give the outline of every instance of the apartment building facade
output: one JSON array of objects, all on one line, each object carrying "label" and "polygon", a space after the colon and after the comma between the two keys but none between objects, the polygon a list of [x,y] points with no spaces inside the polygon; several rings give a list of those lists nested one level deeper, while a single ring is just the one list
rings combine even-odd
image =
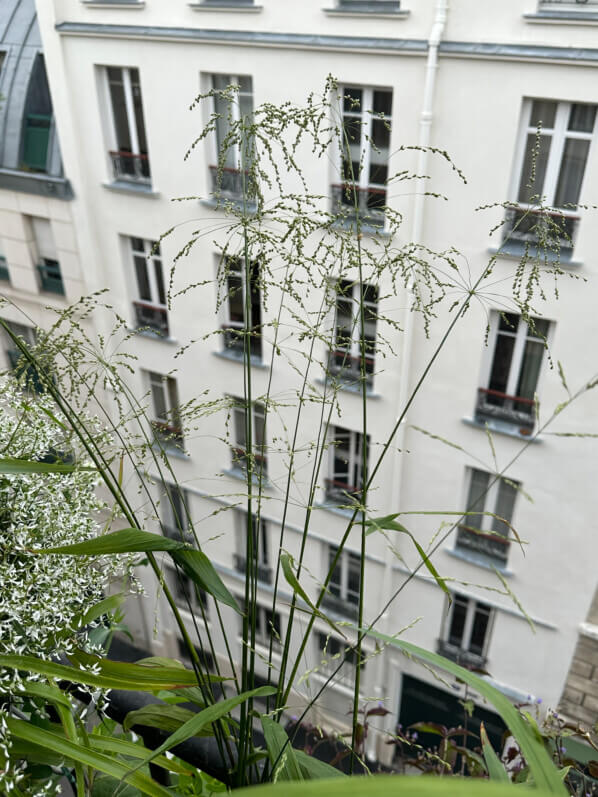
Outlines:
[{"label": "apartment building facade", "polygon": [[[409,512],[402,520],[425,548],[451,513],[471,512],[434,552],[432,561],[451,587],[452,604],[425,569],[413,574],[418,554],[406,537],[389,542],[379,533],[367,537],[365,621],[372,620],[403,583],[406,587],[380,618],[377,628],[491,673],[491,680],[514,701],[558,705],[580,634],[589,634],[587,618],[595,587],[594,490],[597,457],[590,438],[597,403],[591,391],[579,397],[536,436],[546,417],[567,398],[558,362],[572,393],[594,375],[590,343],[598,332],[593,298],[596,225],[592,218],[598,162],[595,139],[598,4],[509,0],[491,11],[470,0],[439,2],[236,0],[189,2],[55,0],[37,7],[52,102],[65,165],[76,199],[72,203],[78,251],[84,252],[86,289],[109,288],[111,303],[137,334],[128,344],[139,367],[130,385],[148,398],[153,431],[163,443],[183,492],[155,480],[164,530],[191,525],[233,594],[243,595],[246,524],[241,510],[248,446],[242,421],[243,371],[239,332],[251,317],[255,404],[251,407],[254,451],[264,477],[262,509],[254,527],[258,549],[258,656],[267,652],[270,637],[285,633],[287,587],[277,615],[270,613],[288,461],[284,446],[296,407],[268,412],[267,394],[282,399],[295,389],[303,355],[288,329],[296,355],[274,357],[271,333],[279,298],[275,288],[265,297],[257,274],[243,287],[238,258],[221,265],[228,218],[219,197],[239,198],[243,180],[242,153],[232,149],[219,169],[218,154],[228,129],[218,127],[183,158],[213,110],[233,120],[266,102],[301,104],[333,74],[347,99],[339,110],[346,127],[362,122],[348,158],[357,165],[349,179],[339,157],[323,167],[307,156],[301,164],[311,190],[336,209],[350,196],[366,226],[365,247],[384,237],[386,208],[404,214],[396,242],[452,253],[463,279],[461,299],[492,258],[494,277],[446,341],[374,481],[369,500],[372,516]],[[305,561],[309,592],[324,580],[348,520],[340,505],[363,488],[365,451],[369,469],[451,320],[446,308],[426,331],[410,309],[414,297],[384,271],[365,291],[364,351],[360,350],[355,276],[335,280],[330,343],[321,342],[314,358],[344,383],[313,505],[309,503],[308,455],[300,461],[286,518],[285,548],[296,555],[307,510],[313,510]],[[458,717],[464,687],[450,679],[441,684],[422,666],[389,648],[378,656],[369,637],[361,677],[364,702],[381,699],[391,712],[378,723],[389,730],[415,721]],[[529,326],[508,299],[519,258],[537,245],[539,227],[552,221],[562,270],[557,301],[548,273],[537,278],[545,293]],[[348,644],[318,620],[300,666],[306,677],[291,698],[290,714],[318,691]],[[325,609],[337,620],[354,622],[359,586],[359,537],[353,531],[329,585]],[[150,597],[130,608],[129,621],[146,648],[178,656],[179,644],[163,605]],[[328,728],[346,727],[356,663],[350,656],[311,716]],[[185,433],[177,409],[210,387],[209,398],[230,397],[227,411],[207,416]],[[210,110],[187,110],[197,94],[236,85],[238,100],[232,107],[217,93]],[[297,449],[306,452],[320,421],[317,406],[307,404]],[[368,389],[368,430],[364,437],[359,394],[352,389],[363,365]],[[532,172],[552,216],[538,213],[527,176]],[[426,144],[446,152],[467,177],[465,185],[442,157],[424,154]],[[201,601],[219,650],[224,650],[210,598]],[[403,187],[388,188],[387,178],[403,169],[420,177]],[[193,233],[199,240],[170,277],[177,251]],[[478,714],[499,734],[499,724],[474,694]],[[202,287],[180,295],[169,309],[167,295],[193,283]],[[30,286],[19,299],[39,308],[41,299]],[[323,390],[324,367],[311,378],[315,390]],[[396,352],[396,358],[380,356],[382,339]],[[173,364],[173,354],[193,341],[193,347]],[[223,606],[227,628],[240,621]],[[112,320],[106,315],[98,331],[107,335]],[[423,193],[427,190],[449,197],[448,203]],[[218,280],[229,289],[219,302]],[[174,197],[198,197],[182,205]],[[156,242],[171,227],[177,233]],[[517,546],[513,527],[526,544]]]}]

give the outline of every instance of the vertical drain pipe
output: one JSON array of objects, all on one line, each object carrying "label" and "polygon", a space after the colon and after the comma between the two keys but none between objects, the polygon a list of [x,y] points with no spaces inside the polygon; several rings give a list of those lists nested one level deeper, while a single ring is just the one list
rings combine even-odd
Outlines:
[{"label": "vertical drain pipe", "polygon": [[[420,120],[418,144],[419,148],[416,187],[413,209],[413,219],[411,239],[415,247],[422,242],[424,221],[428,166],[434,102],[438,64],[438,49],[444,33],[449,7],[449,0],[437,0],[432,28],[429,37],[423,102]],[[397,418],[408,399],[410,390],[410,378],[414,330],[414,313],[410,310],[413,298],[411,279],[406,287],[406,312],[397,407]],[[405,420],[399,428],[395,440],[396,449],[393,461],[393,483],[398,509],[401,505],[403,458],[401,451],[405,448],[406,426]],[[378,665],[375,687],[376,695],[381,699],[387,696],[384,691],[390,683],[388,676],[388,653],[382,653],[377,658]],[[392,567],[394,560],[392,552],[387,550],[385,560],[381,593],[385,601],[389,599],[393,591]],[[383,746],[382,735],[371,729],[368,740],[368,758],[382,759]],[[392,635],[398,629],[389,627],[389,612],[385,611],[380,620],[379,629],[384,633]],[[390,705],[388,718],[394,717],[395,706]],[[386,746],[386,751],[393,749]]]}]

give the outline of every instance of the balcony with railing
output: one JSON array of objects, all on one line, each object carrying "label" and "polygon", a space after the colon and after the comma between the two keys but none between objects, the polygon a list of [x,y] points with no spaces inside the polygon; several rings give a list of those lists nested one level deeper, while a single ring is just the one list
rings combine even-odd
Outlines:
[{"label": "balcony with railing", "polygon": [[456,541],[456,546],[458,549],[480,554],[491,562],[504,566],[507,562],[510,545],[510,540],[506,537],[496,532],[487,532],[464,525],[460,525],[458,531]]},{"label": "balcony with railing", "polygon": [[528,435],[532,432],[535,422],[535,400],[506,394],[496,390],[482,388],[478,388],[475,412],[475,421],[482,423],[493,420],[503,421],[518,428],[521,434]]},{"label": "balcony with railing", "polygon": [[[224,346],[225,350],[233,355],[243,359],[245,350],[245,328],[243,323],[239,322],[231,322],[221,327],[224,341]],[[260,328],[256,327],[249,332],[249,343],[250,357],[254,358],[261,361],[262,352]]]},{"label": "balcony with railing", "polygon": [[336,613],[340,616],[352,619],[357,619],[358,615],[358,603],[334,594],[327,590],[322,600],[322,605],[326,608]]},{"label": "balcony with railing", "polygon": [[3,255],[0,255],[0,281],[10,281],[9,272],[6,259]]},{"label": "balcony with railing", "polygon": [[370,12],[396,12],[400,10],[400,0],[338,0],[338,9],[347,10],[366,13]]},{"label": "balcony with railing", "polygon": [[210,165],[209,167],[212,185],[212,194],[217,199],[228,199],[238,204],[243,202],[244,197],[248,208],[255,207],[255,187],[249,171],[229,167]]},{"label": "balcony with railing", "polygon": [[39,275],[41,291],[65,296],[65,290],[58,262],[53,260],[45,259],[37,265],[37,270]]},{"label": "balcony with railing", "polygon": [[166,449],[173,448],[180,450],[184,449],[184,441],[183,432],[180,426],[174,425],[158,420],[152,420],[151,422],[156,440]]},{"label": "balcony with railing", "polygon": [[110,151],[109,154],[112,164],[114,179],[137,182],[145,184],[149,184],[151,180],[149,162],[149,158],[147,154],[140,154],[123,151]]},{"label": "balcony with railing", "polygon": [[[244,448],[236,447],[231,447],[233,468],[240,470],[245,473],[247,472],[250,457]],[[254,463],[253,475],[257,477],[261,474],[265,478],[267,474],[267,457],[253,451],[252,456]]]},{"label": "balcony with railing", "polygon": [[135,320],[137,329],[146,328],[157,333],[161,336],[169,337],[168,310],[162,305],[158,305],[144,301],[134,301],[133,305],[135,312]]},{"label": "balcony with railing", "polygon": [[352,183],[331,184],[333,212],[339,214],[344,219],[354,223],[358,220],[367,226],[380,228],[384,226],[386,198],[387,190],[381,187],[372,187],[362,188]]},{"label": "balcony with railing", "polygon": [[327,501],[332,501],[342,505],[350,504],[352,499],[358,502],[361,500],[361,488],[352,486],[347,482],[340,480],[330,479],[325,479],[326,497]]},{"label": "balcony with railing", "polygon": [[[362,356],[354,356],[345,351],[340,349],[329,351],[328,369],[330,373],[340,381],[352,384],[359,384],[361,380]],[[363,358],[365,382],[367,387],[371,387],[373,383],[374,367],[375,357],[367,355]]]},{"label": "balcony with railing", "polygon": [[487,659],[485,656],[466,650],[462,649],[457,646],[452,644],[445,640],[437,639],[437,653],[454,662],[468,669],[477,669],[482,668],[486,665]]},{"label": "balcony with railing", "polygon": [[[268,584],[272,584],[272,569],[266,564],[258,562],[257,565],[257,576],[258,580]],[[243,573],[246,573],[247,559],[245,556],[235,553],[233,554],[235,570],[238,572]]]},{"label": "balcony with railing", "polygon": [[577,215],[565,211],[547,210],[535,210],[521,207],[507,209],[503,229],[503,240],[502,251],[507,253],[522,254],[527,250],[533,256],[546,257],[551,260],[571,260],[575,239],[580,219]]}]

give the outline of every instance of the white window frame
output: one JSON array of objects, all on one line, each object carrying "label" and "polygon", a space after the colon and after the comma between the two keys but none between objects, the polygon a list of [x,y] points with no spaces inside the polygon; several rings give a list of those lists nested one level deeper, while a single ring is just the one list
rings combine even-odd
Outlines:
[{"label": "white window frame", "polygon": [[[246,322],[246,297],[245,258],[236,256],[229,256],[220,262],[217,272],[217,282],[221,291],[222,317],[222,332],[225,351],[232,354],[238,350],[241,359],[244,355],[244,345],[237,347],[227,345],[226,336],[227,330],[243,332]],[[251,358],[261,362],[263,341],[261,333],[262,321],[262,303],[261,288],[259,276],[259,262],[253,261],[252,276],[255,272],[255,277],[250,280],[250,287],[256,284],[259,301],[259,324],[250,327],[253,331],[258,326],[257,332],[252,332],[250,340],[250,350],[252,346],[258,351],[250,351]],[[230,303],[231,299],[229,279],[232,274],[240,278],[240,296],[243,312],[243,321],[236,321],[231,319]],[[241,344],[243,344],[243,338],[239,337]],[[250,303],[252,309],[254,304]]]},{"label": "white window frame", "polygon": [[[363,437],[361,433],[338,426],[333,426],[331,432],[329,450],[329,484],[326,491],[330,496],[337,491],[341,500],[348,500],[346,496],[342,495],[343,492],[361,492],[368,475],[362,473],[362,453]],[[348,469],[350,478],[353,478],[353,474],[357,473],[357,484],[348,484],[343,487],[335,470],[336,450],[340,447],[334,442],[343,438],[348,440]],[[366,443],[368,450],[367,461],[369,466],[369,434]]]},{"label": "white window frame", "polygon": [[[492,606],[483,602],[462,594],[455,593],[452,597],[452,603],[446,617],[443,633],[443,641],[456,653],[465,654],[464,659],[468,658],[481,660],[486,658],[492,632],[495,612]],[[488,618],[481,652],[471,650],[473,625],[478,607],[480,611],[487,614]],[[465,622],[461,639],[458,645],[450,641],[450,636],[455,608],[459,602],[467,604]]]},{"label": "white window frame", "polygon": [[[271,637],[273,648],[276,652],[281,649],[282,627],[282,617],[280,612],[276,611],[272,614],[271,608],[257,603],[255,607],[256,618],[255,629],[255,645],[264,648],[269,648],[270,642]],[[243,597],[237,596],[236,600],[239,606],[243,609],[245,608],[245,601]],[[239,635],[242,640],[243,628],[242,618],[240,618]]]},{"label": "white window frame", "polygon": [[[359,554],[343,549],[328,585],[329,596],[357,607],[359,603],[359,591],[352,590],[349,586],[349,574],[352,566],[356,568],[359,580],[361,573],[361,559]],[[335,556],[338,551],[338,547],[332,544],[327,545],[328,558],[326,572],[328,572]]]},{"label": "white window frame", "polygon": [[[36,333],[35,328],[15,322],[4,319],[6,324],[8,325],[13,333],[23,338],[24,343],[31,347],[36,346]],[[16,347],[14,343],[7,332],[3,331],[3,338],[6,345],[4,350],[7,364],[7,370],[14,370],[20,356],[20,351]],[[11,355],[14,357],[14,353],[19,353],[19,357],[13,362]]]},{"label": "white window frame", "polygon": [[[255,540],[257,536],[257,561],[258,567],[269,568],[270,550],[269,523],[262,517],[252,514],[252,528]],[[237,508],[234,511],[234,519],[237,557],[239,557],[238,562],[246,560],[247,518],[247,512]],[[256,535],[256,526],[259,530]],[[244,572],[245,567],[241,568]]]},{"label": "white window frame", "polygon": [[[335,291],[335,300],[333,350],[329,366],[333,373],[341,375],[346,374],[355,379],[359,379],[361,374],[361,326],[360,303],[360,283],[347,280],[339,280],[334,287]],[[375,330],[374,341],[376,340],[376,334],[378,306],[378,291],[377,286],[370,284],[364,284],[364,312],[366,327],[368,323],[368,310],[374,317],[373,325]],[[339,317],[338,308],[339,300],[347,302],[351,306],[350,339],[347,344],[339,340]],[[372,373],[368,373],[366,368],[366,384],[371,387],[375,362],[375,341],[373,350],[367,353],[367,339],[365,361],[371,360]],[[345,353],[347,362],[341,359],[341,363],[333,362],[336,353]],[[376,301],[366,298],[368,290],[376,293]]]},{"label": "white window frame", "polygon": [[[105,85],[105,96],[107,100],[109,146],[109,151],[117,151],[118,144],[115,117],[110,86],[110,80],[108,69],[116,69],[121,71],[128,130],[131,144],[131,155],[140,159],[146,154],[149,169],[149,153],[141,153],[140,149],[139,136],[135,114],[133,91],[131,76],[131,70],[136,69],[139,75],[139,87],[145,138],[149,149],[149,142],[147,142],[147,129],[141,85],[141,76],[139,68],[134,66],[117,66],[109,64],[103,67],[103,73]],[[121,174],[118,179],[128,179],[147,183],[151,183],[151,177],[146,177],[142,175],[137,176]]]},{"label": "white window frame", "polygon": [[[221,73],[210,73],[210,87],[215,93],[223,90],[216,88],[216,78],[225,78],[228,86],[234,86],[237,90],[235,100],[229,103],[229,110],[232,124],[239,122],[241,118],[241,107],[240,100],[241,96],[250,98],[251,111],[253,115],[254,107],[254,98],[253,77],[248,75]],[[231,190],[217,186],[216,179],[220,155],[220,148],[218,140],[218,131],[215,127],[212,138],[212,162],[210,166],[212,190],[225,197],[236,198],[242,196],[242,190]],[[244,169],[243,156],[239,142],[231,142],[226,157],[232,162],[232,166],[223,165],[224,170],[231,170],[240,177]],[[241,78],[250,80],[250,91],[241,90]],[[215,94],[212,98],[212,110],[214,114],[218,114],[216,98]],[[253,206],[256,202],[251,198],[248,204]],[[228,127],[228,118],[224,117]]]},{"label": "white window frame", "polygon": [[193,542],[193,534],[189,531],[190,527],[190,495],[189,491],[173,483],[162,481],[160,497],[160,516],[165,536],[180,541]]},{"label": "white window frame", "polygon": [[[177,380],[173,377],[152,371],[145,371],[145,376],[149,389],[150,395],[151,421],[153,426],[157,430],[164,445],[178,447],[183,445],[183,435],[181,421],[179,414],[179,401]],[[165,409],[164,415],[160,415],[156,399],[157,392],[161,392],[161,402]]]},{"label": "white window frame", "polygon": [[[260,471],[265,478],[267,472],[267,464],[266,443],[267,439],[266,420],[266,410],[264,405],[258,402],[253,402],[251,407],[252,417],[252,451],[255,462],[254,476],[259,477]],[[245,401],[239,397],[229,396],[232,403],[230,412],[232,424],[231,449],[233,470],[239,470],[245,473],[246,469],[243,458],[247,451],[247,446],[245,442],[245,431],[242,440],[237,437],[238,424],[242,424],[242,428],[246,430],[245,419]],[[257,432],[260,426],[263,430],[263,439],[260,444]]]},{"label": "white window frame", "polygon": [[[135,236],[126,236],[126,242],[128,249],[128,254],[132,267],[136,298],[133,303],[135,310],[135,324],[139,327],[148,326],[152,329],[152,323],[139,323],[140,319],[143,320],[143,307],[151,311],[157,311],[159,317],[164,319],[163,324],[159,324],[164,331],[156,330],[168,337],[169,331],[167,300],[167,288],[164,279],[164,271],[161,251],[159,247],[154,251],[155,241],[148,240]],[[149,289],[150,299],[142,299],[137,271],[136,258],[143,258],[145,271]],[[160,292],[160,283],[161,281],[164,301],[161,301]],[[141,248],[136,248],[135,242],[141,242]],[[136,309],[141,307],[141,313]]]}]

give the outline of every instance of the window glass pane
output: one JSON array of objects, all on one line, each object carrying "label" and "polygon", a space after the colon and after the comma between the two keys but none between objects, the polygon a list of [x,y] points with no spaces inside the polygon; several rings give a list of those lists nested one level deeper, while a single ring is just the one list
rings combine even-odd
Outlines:
[{"label": "window glass pane", "polygon": [[160,304],[166,305],[166,295],[165,288],[163,280],[162,267],[161,261],[157,258],[153,258],[155,279],[158,293],[157,299]]},{"label": "window glass pane", "polygon": [[[516,395],[523,398],[533,399],[536,388],[544,350],[544,346],[542,342],[535,340],[527,340],[525,346],[517,391]],[[530,413],[532,408],[530,406]]]},{"label": "window glass pane", "polygon": [[151,390],[155,419],[160,420],[165,422],[167,419],[167,407],[164,386],[162,381],[162,377],[158,374],[150,373]]},{"label": "window glass pane", "polygon": [[[331,594],[340,598],[342,590],[342,569],[341,565],[342,557],[339,557],[331,576],[328,587]],[[333,562],[338,550],[335,546],[329,546],[328,555],[328,571],[332,566]]]},{"label": "window glass pane", "polygon": [[376,155],[379,159],[383,154],[386,159],[388,156],[388,151],[390,144],[390,127],[389,122],[379,119],[374,118],[372,121],[372,125],[371,140],[374,146],[381,150],[380,154],[372,150],[372,157]]},{"label": "window glass pane", "polygon": [[151,302],[152,298],[147,269],[147,262],[144,256],[134,255],[134,263],[139,297],[141,300]]},{"label": "window glass pane", "polygon": [[458,647],[462,647],[467,612],[468,600],[458,597],[454,597],[451,621],[448,637],[449,643]]},{"label": "window glass pane", "polygon": [[254,426],[253,430],[254,436],[254,441],[259,453],[259,450],[264,448],[265,442],[265,412],[263,406],[255,404],[254,407],[254,416],[253,420]]},{"label": "window glass pane", "polygon": [[234,437],[234,441],[239,448],[246,450],[245,421],[245,414],[243,406],[235,406],[233,409]]},{"label": "window glass pane", "polygon": [[473,620],[470,640],[469,645],[469,651],[477,655],[482,655],[484,650],[484,645],[489,622],[490,607],[477,603]]},{"label": "window glass pane", "polygon": [[557,186],[553,203],[555,207],[566,207],[571,205],[576,206],[579,199],[590,143],[587,139],[566,139]]},{"label": "window glass pane", "polygon": [[122,80],[122,70],[119,68],[114,68],[108,67],[109,87],[115,128],[116,146],[116,150],[127,152],[132,152],[128,120],[125,99],[124,88]]},{"label": "window glass pane", "polygon": [[391,116],[392,110],[392,91],[387,91],[375,90],[373,93],[373,109],[374,113],[382,113],[386,116]]},{"label": "window glass pane", "polygon": [[[497,500],[494,509],[494,513],[506,521],[511,522],[513,514],[514,505],[517,492],[514,483],[501,479],[499,483]],[[509,537],[509,527],[494,516],[491,520],[491,526],[492,530],[506,537]]]},{"label": "window glass pane", "polygon": [[498,334],[496,339],[496,343],[489,382],[489,389],[497,391],[501,393],[506,393],[515,342],[515,337],[510,335]]},{"label": "window glass pane", "polygon": [[242,285],[242,280],[241,276],[235,273],[229,273],[227,280],[228,308],[229,312],[229,321],[241,324],[244,324],[245,315],[244,314],[244,305]]},{"label": "window glass pane", "polygon": [[[473,512],[483,512],[485,508],[486,497],[489,482],[490,474],[484,471],[473,469],[471,472],[469,490],[466,511]],[[481,514],[474,514],[465,516],[464,524],[469,527],[480,530],[484,529],[484,516]]]},{"label": "window glass pane", "polygon": [[568,129],[572,131],[591,133],[593,131],[596,113],[596,106],[587,104],[574,103],[571,107]]},{"label": "window glass pane", "polygon": [[130,74],[136,127],[140,154],[148,154],[146,138],[142,104],[141,91],[139,77],[139,73],[137,68],[132,68],[129,70]]},{"label": "window glass pane", "polygon": [[510,313],[501,313],[499,316],[499,330],[504,331],[510,332],[514,334],[517,332],[518,325],[520,320],[520,316],[516,314]]},{"label": "window glass pane", "polygon": [[362,108],[362,89],[354,87],[345,87],[343,90],[343,108],[345,112],[356,113],[360,113]]},{"label": "window glass pane", "polygon": [[548,334],[549,326],[550,322],[545,319],[533,318],[534,328],[533,333],[529,324],[527,332],[528,336],[542,339],[546,339]]},{"label": "window glass pane", "polygon": [[360,557],[352,553],[349,553],[348,558],[347,592],[346,598],[350,603],[357,604],[359,603],[360,582]]},{"label": "window glass pane", "polygon": [[556,114],[557,103],[553,101],[541,100],[533,100],[530,120],[530,126],[537,127],[540,123],[543,128],[553,128]]},{"label": "window glass pane", "polygon": [[534,132],[527,135],[526,147],[518,193],[518,202],[531,203],[532,198],[542,194],[552,137],[547,135],[540,135],[539,140]]},{"label": "window glass pane", "polygon": [[[214,97],[214,110],[218,117],[216,120],[216,134],[217,156],[219,159],[225,146],[225,141],[230,129],[230,123],[232,119],[232,114],[229,101],[226,96],[216,94]],[[227,142],[226,147],[226,156],[224,159],[224,167],[236,169],[238,166],[236,154],[236,148],[231,142]],[[221,91],[227,87],[230,83],[230,76],[214,75],[213,80],[214,90]]]}]

